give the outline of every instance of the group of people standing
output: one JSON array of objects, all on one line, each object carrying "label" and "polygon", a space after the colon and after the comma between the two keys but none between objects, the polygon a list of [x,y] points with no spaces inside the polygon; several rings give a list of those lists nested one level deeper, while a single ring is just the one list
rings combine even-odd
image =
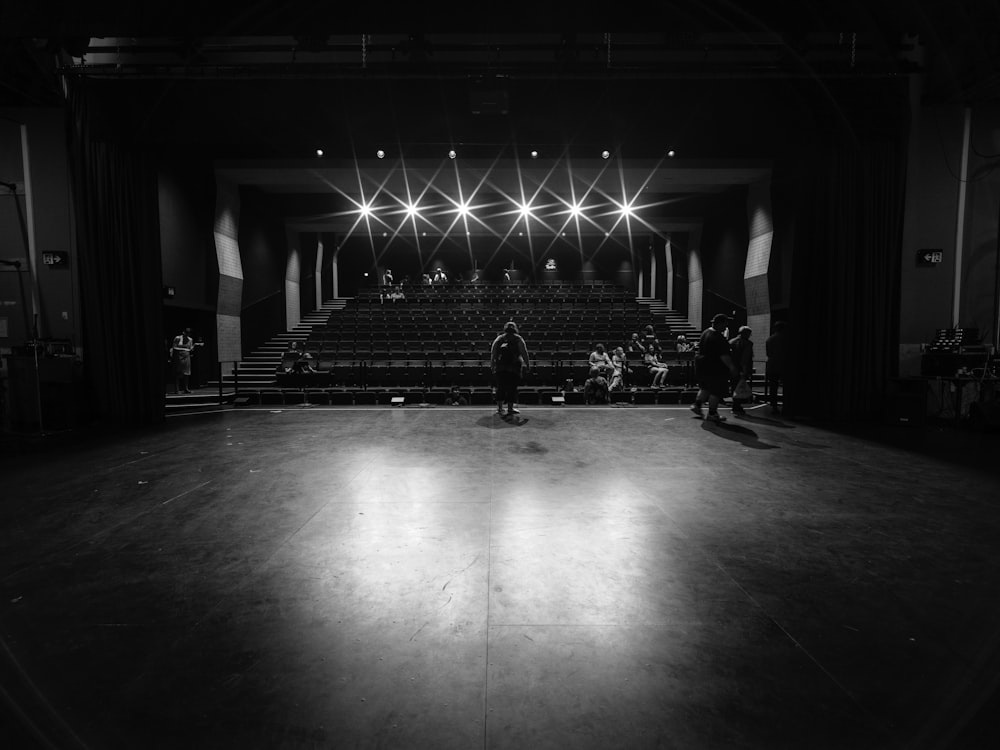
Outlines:
[{"label": "group of people standing", "polygon": [[[727,339],[729,316],[720,313],[713,317],[710,327],[702,333],[694,361],[699,390],[691,409],[697,417],[716,422],[726,421],[718,412],[718,406],[728,395],[732,397],[732,410],[735,415],[745,414],[744,404],[753,398],[749,385],[752,377],[754,356],[751,328],[742,325],[733,339]],[[765,342],[767,358],[765,371],[766,393],[773,414],[778,414],[777,391],[783,379],[785,354],[784,321],[774,325],[774,332]],[[708,414],[702,411],[707,402]]]}]

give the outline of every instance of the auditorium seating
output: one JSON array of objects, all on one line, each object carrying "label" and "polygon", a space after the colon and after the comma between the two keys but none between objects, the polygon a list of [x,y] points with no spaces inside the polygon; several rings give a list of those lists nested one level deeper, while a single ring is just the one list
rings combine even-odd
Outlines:
[{"label": "auditorium seating", "polygon": [[[362,291],[342,309],[333,311],[325,325],[314,328],[302,347],[314,356],[317,374],[275,373],[279,389],[300,389],[305,395],[282,400],[286,403],[329,404],[345,403],[349,392],[353,404],[380,404],[379,396],[365,391],[390,390],[412,402],[417,394],[457,386],[469,390],[470,403],[482,398],[476,391],[488,393],[492,382],[489,365],[490,345],[507,320],[516,321],[531,353],[531,369],[524,380],[525,401],[542,399],[536,393],[563,391],[568,381],[581,387],[589,372],[588,357],[595,343],[604,343],[609,350],[625,343],[632,334],[651,324],[663,342],[671,341],[679,331],[673,331],[622,287],[608,282],[525,285],[451,284],[406,288],[404,299],[390,300],[376,288]],[[671,383],[688,386],[690,356],[666,351],[662,358],[676,363]],[[649,376],[642,363],[633,363],[634,372],[626,387],[647,388]],[[275,394],[260,392],[260,403],[277,403]]]}]

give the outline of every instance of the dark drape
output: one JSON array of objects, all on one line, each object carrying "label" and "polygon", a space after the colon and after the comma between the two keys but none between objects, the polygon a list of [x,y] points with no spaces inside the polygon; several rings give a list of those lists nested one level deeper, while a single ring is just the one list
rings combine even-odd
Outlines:
[{"label": "dark drape", "polygon": [[839,99],[837,108],[826,111],[826,124],[818,128],[800,174],[801,187],[789,309],[793,367],[785,399],[788,413],[830,421],[874,419],[883,416],[889,380],[898,373],[900,270],[908,122],[905,84],[887,83],[870,85],[860,97]]},{"label": "dark drape", "polygon": [[84,361],[92,413],[102,422],[124,425],[145,425],[163,421],[165,409],[165,353],[162,332],[162,279],[159,240],[157,177],[152,157],[130,145],[125,137],[101,126],[86,81],[79,81],[70,88],[70,147],[74,195],[84,343]]}]

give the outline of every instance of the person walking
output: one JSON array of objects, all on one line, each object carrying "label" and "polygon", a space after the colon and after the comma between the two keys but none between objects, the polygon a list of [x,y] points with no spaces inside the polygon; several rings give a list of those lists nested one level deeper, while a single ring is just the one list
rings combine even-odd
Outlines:
[{"label": "person walking", "polygon": [[[709,327],[702,333],[695,362],[695,371],[699,386],[699,390],[691,409],[698,418],[705,418],[716,423],[726,420],[718,414],[718,403],[724,398],[729,386],[730,378],[735,376],[737,371],[731,356],[729,343],[724,334],[729,320],[728,316],[720,313],[714,316]],[[702,409],[703,405],[707,400],[708,406],[707,418]]]},{"label": "person walking", "polygon": [[[529,355],[523,338],[519,335],[517,326],[512,320],[505,324],[503,332],[495,339],[491,347],[491,370],[495,377],[498,414],[502,417],[520,413],[516,408],[518,397],[518,388],[523,373],[527,371],[529,366]],[[508,411],[503,410],[506,402]]]},{"label": "person walking", "polygon": [[738,335],[729,341],[731,356],[737,371],[731,384],[732,402],[732,411],[734,415],[741,415],[745,414],[743,403],[747,399],[736,396],[741,379],[749,386],[752,378],[753,368],[753,343],[751,339],[752,331],[748,326],[744,325],[738,329]]},{"label": "person walking", "polygon": [[765,350],[767,358],[765,368],[765,395],[771,406],[771,413],[775,415],[780,413],[778,405],[778,385],[784,386],[784,381],[786,365],[786,322],[779,321],[774,324],[772,335],[765,340]]}]

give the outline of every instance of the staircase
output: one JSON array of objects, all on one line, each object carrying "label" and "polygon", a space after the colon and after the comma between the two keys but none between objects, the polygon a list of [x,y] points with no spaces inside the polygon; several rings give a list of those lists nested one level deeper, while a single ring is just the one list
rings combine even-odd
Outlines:
[{"label": "staircase", "polygon": [[654,320],[658,322],[662,321],[669,326],[674,338],[680,334],[684,334],[690,343],[697,343],[702,331],[691,325],[683,314],[670,308],[660,300],[653,298],[638,297],[637,302],[649,311]]},{"label": "staircase", "polygon": [[[349,298],[335,298],[324,303],[314,311],[304,315],[299,323],[287,332],[280,333],[248,355],[237,366],[239,388],[256,388],[274,386],[276,382],[276,374],[283,355],[293,341],[304,342],[315,328],[324,326],[328,323],[331,313],[343,309],[347,304]],[[230,373],[223,375],[223,385],[231,387],[236,384],[236,378]]]}]

